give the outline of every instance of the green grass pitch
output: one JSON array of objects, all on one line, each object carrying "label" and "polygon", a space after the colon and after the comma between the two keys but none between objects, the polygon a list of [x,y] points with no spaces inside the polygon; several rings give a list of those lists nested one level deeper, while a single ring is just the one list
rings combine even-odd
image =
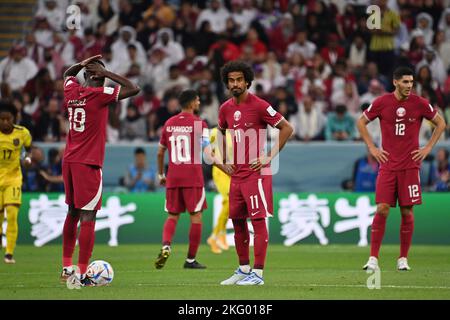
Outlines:
[{"label": "green grass pitch", "polygon": [[220,286],[220,281],[230,276],[238,264],[234,249],[219,255],[212,254],[204,243],[200,248],[197,261],[207,265],[207,270],[186,270],[182,268],[187,248],[187,244],[174,244],[172,254],[163,269],[155,270],[153,263],[160,249],[160,245],[133,245],[129,244],[111,248],[105,245],[96,245],[92,259],[102,259],[111,263],[115,272],[114,280],[109,287],[83,288],[79,290],[68,290],[64,284],[59,284],[61,245],[52,245],[39,248],[22,245],[17,246],[15,258],[18,262],[14,265],[7,265],[0,261],[0,300],[11,299],[116,299],[224,300],[246,300],[355,299],[450,299],[450,246],[429,246],[413,245],[409,259],[410,265],[413,270],[409,272],[396,272],[396,260],[399,249],[399,245],[382,245],[380,258],[381,276],[381,288],[369,290],[366,284],[370,275],[361,269],[368,257],[369,249],[357,247],[353,245],[331,245],[323,247],[318,245],[298,245],[288,248],[281,245],[270,245],[266,262],[265,285],[256,287]]}]

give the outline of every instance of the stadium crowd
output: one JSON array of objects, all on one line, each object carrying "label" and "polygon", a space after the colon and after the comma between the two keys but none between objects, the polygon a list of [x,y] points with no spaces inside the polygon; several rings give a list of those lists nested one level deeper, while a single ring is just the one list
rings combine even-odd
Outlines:
[{"label": "stadium crowd", "polygon": [[[107,68],[131,79],[143,89],[139,96],[110,105],[108,142],[133,141],[158,141],[161,127],[167,119],[179,111],[177,93],[188,88],[198,89],[201,100],[201,115],[211,127],[217,125],[218,107],[226,98],[226,89],[222,84],[219,71],[223,64],[234,59],[241,59],[253,65],[256,77],[249,91],[267,100],[295,126],[295,140],[358,140],[355,121],[377,96],[393,89],[390,81],[394,67],[400,65],[411,66],[416,72],[415,92],[429,100],[450,123],[450,9],[448,0],[356,0],[350,1],[328,0],[227,0],[195,1],[173,0],[79,0],[71,1],[40,0],[33,23],[33,29],[12,47],[8,56],[0,62],[1,99],[12,99],[19,112],[19,123],[29,129],[35,141],[64,142],[68,127],[63,107],[63,72],[68,66],[89,56],[101,54]],[[383,17],[381,30],[368,29],[366,7],[376,3],[381,9]],[[65,9],[73,3],[80,8],[80,23],[71,29]],[[422,126],[421,139],[428,140],[433,129],[429,121]],[[376,141],[380,136],[379,125],[374,123],[368,126]],[[450,138],[450,128],[443,139]]]}]

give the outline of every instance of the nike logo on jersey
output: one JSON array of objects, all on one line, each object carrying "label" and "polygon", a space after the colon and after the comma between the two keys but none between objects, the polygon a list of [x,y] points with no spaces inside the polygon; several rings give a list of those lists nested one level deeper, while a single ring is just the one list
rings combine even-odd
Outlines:
[{"label": "nike logo on jersey", "polygon": [[412,199],[411,201],[414,203],[415,202],[419,201],[421,199]]},{"label": "nike logo on jersey", "polygon": [[258,212],[251,213],[251,216],[254,216],[260,212],[261,211],[256,211]]},{"label": "nike logo on jersey", "polygon": [[396,122],[400,122],[406,120],[404,119],[396,119]]},{"label": "nike logo on jersey", "polygon": [[239,126],[241,124],[234,124],[233,127],[235,128]]}]

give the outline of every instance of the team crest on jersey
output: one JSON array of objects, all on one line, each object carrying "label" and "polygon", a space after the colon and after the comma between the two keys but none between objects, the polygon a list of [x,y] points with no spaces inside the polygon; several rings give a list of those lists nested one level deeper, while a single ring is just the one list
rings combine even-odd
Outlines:
[{"label": "team crest on jersey", "polygon": [[241,113],[240,111],[236,111],[234,114],[234,119],[235,121],[239,121],[241,118]]},{"label": "team crest on jersey", "polygon": [[15,139],[13,139],[13,145],[17,147],[18,145],[19,147],[20,142],[21,141],[17,138]]},{"label": "team crest on jersey", "polygon": [[399,107],[396,111],[397,116],[400,117],[404,117],[406,113],[406,112],[405,108],[401,107]]},{"label": "team crest on jersey", "polygon": [[276,115],[276,111],[274,110],[272,106],[270,106],[266,109],[269,114],[273,117]]}]

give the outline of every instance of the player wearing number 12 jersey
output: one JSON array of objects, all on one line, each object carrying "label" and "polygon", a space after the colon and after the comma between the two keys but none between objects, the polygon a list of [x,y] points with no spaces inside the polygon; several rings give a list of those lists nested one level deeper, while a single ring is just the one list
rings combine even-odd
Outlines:
[{"label": "player wearing number 12 jersey", "polygon": [[[163,127],[161,135],[157,161],[160,184],[166,186],[166,193],[165,210],[168,214],[163,230],[163,246],[155,262],[155,267],[159,269],[163,268],[171,252],[171,243],[181,213],[187,211],[190,215],[191,222],[189,234],[189,248],[184,268],[197,269],[207,268],[196,261],[196,255],[201,240],[202,222],[202,211],[207,208],[202,169],[202,153],[221,169],[230,172],[230,167],[222,165],[220,160],[212,156],[212,151],[210,145],[208,128],[205,122],[195,114],[199,112],[200,101],[197,92],[193,90],[184,90],[179,97],[179,103],[182,108],[182,112],[168,119]],[[164,158],[166,149],[169,154],[169,162],[167,178],[164,173]]]},{"label": "player wearing number 12 jersey", "polygon": [[[64,74],[64,105],[67,110],[69,125],[69,129],[63,162],[63,173],[66,201],[69,207],[63,230],[63,270],[61,276],[61,280],[67,280],[76,286],[92,285],[91,281],[85,275],[94,244],[95,234],[95,214],[101,208],[102,186],[102,168],[104,160],[106,137],[106,129],[108,118],[108,104],[137,94],[140,89],[127,79],[104,69],[104,64],[98,59],[102,58],[98,54],[70,67]],[[77,226],[80,219],[79,248],[79,254],[78,265],[80,276],[73,272],[72,263],[72,258],[77,238]],[[75,76],[85,67],[84,77],[86,81],[84,85],[80,84]],[[105,78],[109,78],[120,85],[115,87],[104,87]]]},{"label": "player wearing number 12 jersey", "polygon": [[[397,263],[397,270],[410,270],[407,259],[409,249],[411,244],[414,225],[413,206],[421,203],[421,191],[419,171],[421,163],[431,151],[445,128],[445,121],[429,103],[423,98],[411,93],[413,82],[413,71],[404,67],[399,67],[394,72],[394,81],[395,91],[375,99],[358,121],[357,125],[363,139],[372,154],[380,164],[376,185],[376,195],[377,211],[373,220],[371,234],[371,251],[369,259],[364,269],[378,270],[378,256],[385,229],[386,221],[390,207],[395,207],[398,200],[402,217],[400,231],[400,253]],[[436,127],[428,143],[423,148],[419,148],[419,131],[423,118],[430,120]],[[365,125],[379,117],[382,135],[382,145],[380,149],[375,146]]]}]

